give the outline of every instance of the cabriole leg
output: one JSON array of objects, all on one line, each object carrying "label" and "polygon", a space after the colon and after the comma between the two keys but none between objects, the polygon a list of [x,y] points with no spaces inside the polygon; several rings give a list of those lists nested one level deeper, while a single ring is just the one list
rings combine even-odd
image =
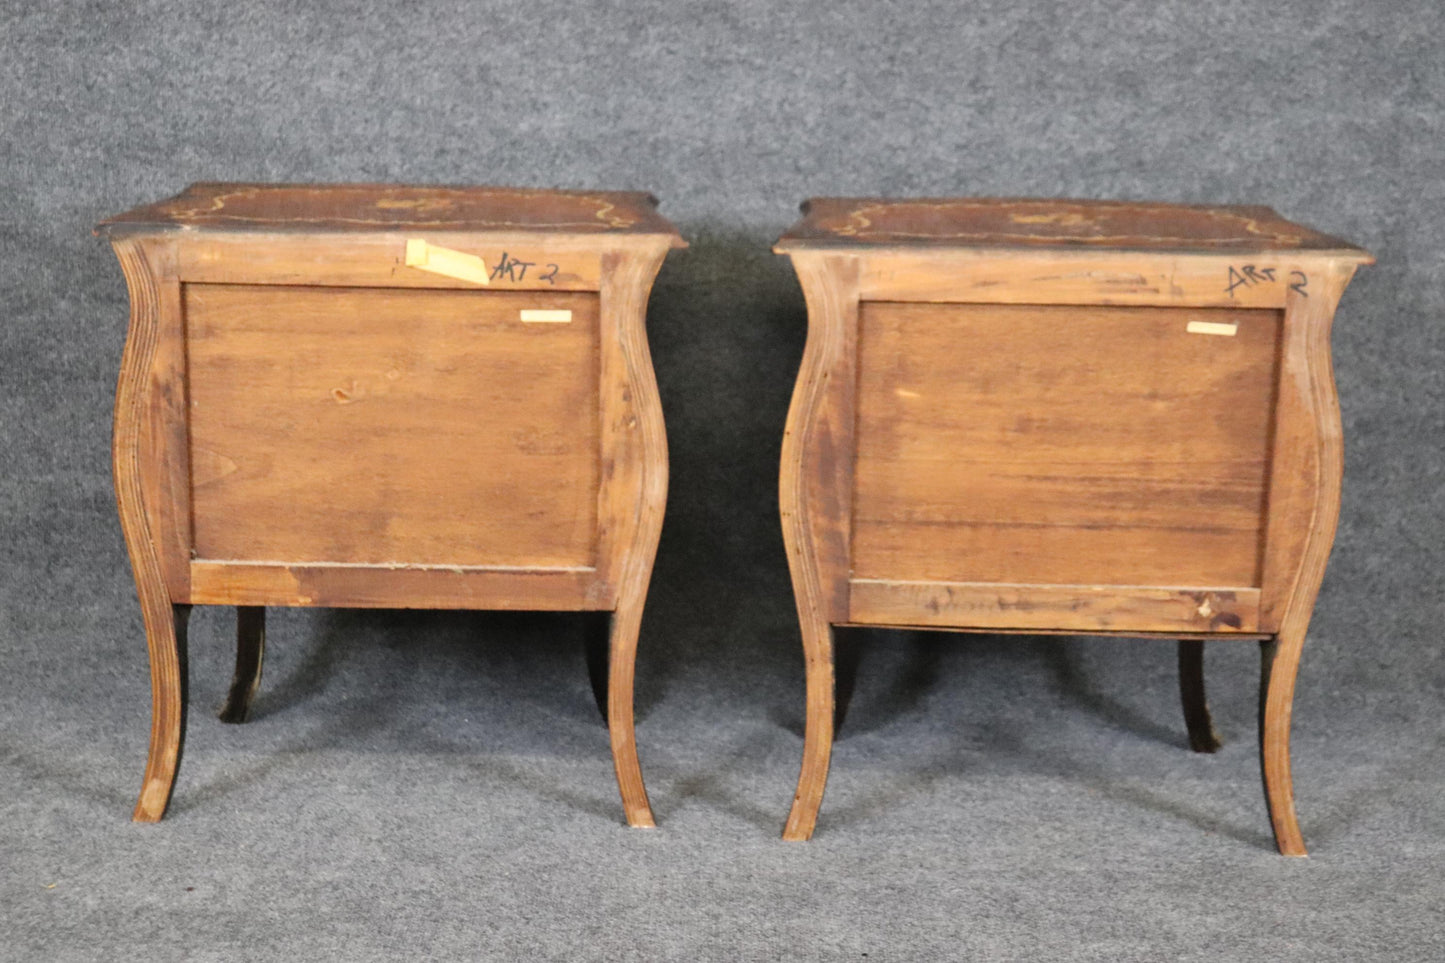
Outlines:
[{"label": "cabriole leg", "polygon": [[247,721],[254,696],[260,685],[265,647],[265,608],[258,606],[238,606],[237,611],[237,641],[236,662],[233,678],[226,701],[218,714],[219,719],[226,723],[239,724]]},{"label": "cabriole leg", "polygon": [[611,613],[586,612],[583,638],[584,654],[590,683],[596,705],[604,721],[608,719],[608,676],[610,667]]},{"label": "cabriole leg", "polygon": [[1281,855],[1302,857],[1308,855],[1298,823],[1293,800],[1289,742],[1294,688],[1303,642],[1302,636],[1291,637],[1283,635],[1261,643],[1262,663],[1259,730],[1262,772],[1265,794],[1277,846]]},{"label": "cabriole leg", "polygon": [[132,819],[138,822],[157,822],[162,818],[169,804],[183,749],[188,699],[187,632],[190,606],[164,604],[144,611],[150,660],[153,703],[150,742],[143,786]]},{"label": "cabriole leg", "polygon": [[643,600],[639,599],[635,603],[615,611],[611,620],[609,666],[606,696],[607,714],[611,745],[618,782],[627,821],[632,827],[651,828],[655,823],[643,781],[636,748],[634,722],[634,669]]},{"label": "cabriole leg", "polygon": [[1202,753],[1212,753],[1218,750],[1222,744],[1214,728],[1207,701],[1203,665],[1204,641],[1199,639],[1185,639],[1178,642],[1178,667],[1181,702],[1191,750]]},{"label": "cabriole leg", "polygon": [[834,736],[835,710],[835,689],[832,627],[827,622],[804,620],[802,628],[806,667],[806,717],[803,758],[798,785],[783,835],[784,840],[805,841],[813,834],[827,779]]}]

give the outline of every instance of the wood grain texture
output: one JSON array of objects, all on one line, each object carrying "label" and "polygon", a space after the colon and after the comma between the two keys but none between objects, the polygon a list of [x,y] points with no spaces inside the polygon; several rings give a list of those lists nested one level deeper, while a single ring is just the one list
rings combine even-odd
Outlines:
[{"label": "wood grain texture", "polygon": [[[852,563],[855,577],[907,581],[1258,587],[1279,326],[1278,312],[1136,308],[864,303],[861,307]],[[1237,337],[1188,334],[1186,324],[1202,316],[1240,325]]]},{"label": "wood grain texture", "polygon": [[1257,628],[1260,591],[1254,588],[1181,588],[1149,586],[978,582],[926,582],[856,578],[851,582],[849,619],[851,623],[896,626],[938,626],[998,629],[1045,629],[1083,633],[1175,630],[1187,632],[1254,633]]},{"label": "wood grain texture", "polygon": [[1226,260],[1216,255],[1174,253],[1148,255],[1082,249],[1050,250],[1047,256],[1013,251],[924,250],[901,248],[886,255],[865,257],[860,278],[860,297],[866,301],[982,302],[1002,304],[1160,306],[1235,309],[1240,308],[1283,308],[1291,284],[1300,281],[1290,270],[1298,264],[1283,253],[1257,252]]},{"label": "wood grain texture", "polygon": [[1272,548],[1265,558],[1266,599],[1272,599],[1279,619],[1276,639],[1263,645],[1260,722],[1261,767],[1267,802],[1278,850],[1285,856],[1307,855],[1294,804],[1289,746],[1294,688],[1304,641],[1332,546],[1338,520],[1343,462],[1342,426],[1330,349],[1330,335],[1336,306],[1356,267],[1351,262],[1334,262],[1311,272],[1320,282],[1311,296],[1296,291],[1287,304],[1269,536]]},{"label": "wood grain texture", "polygon": [[161,819],[169,803],[181,757],[187,704],[186,627],[187,607],[173,605],[157,547],[167,535],[156,528],[161,483],[157,469],[164,461],[156,445],[156,408],[165,409],[165,401],[158,396],[155,368],[162,336],[162,311],[157,284],[150,265],[151,248],[138,239],[121,239],[114,245],[130,295],[131,315],[117,386],[112,450],[115,487],[120,520],[136,584],[149,651],[152,694],[152,727],[143,784],[132,819],[152,823]]},{"label": "wood grain texture", "polygon": [[616,773],[628,824],[636,827],[653,827],[655,823],[641,774],[636,745],[634,715],[634,670],[641,619],[663,520],[668,483],[667,448],[663,415],[646,335],[647,294],[667,252],[664,245],[647,252],[612,252],[604,256],[602,370],[601,400],[606,442],[597,514],[603,522],[605,581],[615,586],[615,607],[610,626],[607,717]]},{"label": "wood grain texture", "polygon": [[853,441],[852,375],[856,345],[856,264],[849,260],[797,254],[793,260],[809,310],[808,336],[784,434],[780,476],[780,507],[783,531],[801,629],[806,669],[806,714],[804,751],[798,786],[783,833],[784,840],[802,841],[812,837],[825,788],[834,734],[835,690],[832,622],[846,621],[848,606],[848,509]]},{"label": "wood grain texture", "polygon": [[[116,491],[147,627],[154,695],[151,749],[137,819],[160,819],[174,783],[185,723],[184,613],[190,603],[238,606],[237,671],[222,718],[243,720],[262,671],[265,605],[580,610],[604,613],[609,623],[607,714],[623,804],[633,825],[653,824],[637,759],[632,708],[635,649],[667,486],[666,443],[645,333],[646,296],[667,250],[687,246],[644,194],[398,186],[201,184],[174,198],[113,218],[97,230],[111,236],[132,292],[132,322],[116,400]],[[446,250],[438,262],[407,257],[408,241]],[[468,270],[427,271],[450,259]]]},{"label": "wood grain texture", "polygon": [[[202,559],[287,562],[554,567],[593,565],[599,452],[597,297],[590,295],[189,284],[185,291],[189,368],[195,553]],[[527,307],[568,308],[576,319],[567,325],[527,325],[518,318]]]},{"label": "wood grain texture", "polygon": [[682,246],[673,226],[655,213],[656,199],[646,193],[518,188],[514,187],[369,184],[270,184],[202,182],[189,185],[181,194],[107,219],[98,226],[98,232],[118,236],[135,231],[202,230],[209,232],[248,231],[335,233],[425,230],[497,234],[525,232],[546,235],[583,235],[613,238],[634,235],[659,235],[675,246]]},{"label": "wood grain texture", "polygon": [[1248,254],[1275,250],[1323,252],[1367,261],[1370,255],[1352,244],[1286,220],[1264,206],[1195,205],[1133,201],[1009,198],[812,198],[802,204],[803,217],[778,240],[779,250],[885,247],[946,247],[958,249],[1033,249],[1051,252],[1084,248],[1147,252],[1176,251]]},{"label": "wood grain texture", "polygon": [[314,607],[541,610],[575,610],[612,609],[616,595],[591,567],[578,567],[573,569],[481,568],[446,566],[255,563],[197,560],[191,564],[191,597],[195,604],[240,605],[278,605]]},{"label": "wood grain texture", "polygon": [[482,290],[483,286],[468,280],[450,278],[406,264],[406,244],[415,238],[480,258],[488,268],[486,290],[592,291],[600,289],[601,257],[595,241],[561,238],[540,241],[535,235],[513,236],[413,232],[405,234],[365,234],[325,237],[272,233],[203,234],[176,236],[176,280],[187,283],[238,284],[303,284],[307,285]]},{"label": "wood grain texture", "polygon": [[238,606],[236,610],[237,620],[237,649],[234,673],[226,700],[218,714],[220,721],[230,724],[242,724],[248,720],[252,702],[260,684],[265,651],[265,608],[257,606]]},{"label": "wood grain texture", "polygon": [[[1245,638],[1263,644],[1259,742],[1265,791],[1280,852],[1303,855],[1290,786],[1288,723],[1299,656],[1334,531],[1339,506],[1340,428],[1329,358],[1329,328],[1340,293],[1368,252],[1258,208],[1012,199],[834,199],[814,199],[774,250],[791,255],[808,290],[806,264],[849,264],[845,279],[814,271],[809,298],[809,347],[843,337],[838,318],[858,317],[857,357],[829,375],[850,388],[825,403],[814,382],[823,368],[806,354],[785,441],[783,514],[810,671],[834,624],[1033,634],[1093,634],[1179,640],[1180,696],[1194,749],[1217,745],[1205,700],[1202,642]],[[804,776],[793,810],[803,839],[811,828],[827,760],[819,739],[805,744]],[[833,710],[832,676],[809,675],[809,739]],[[842,514],[816,508],[841,477],[854,487]],[[794,554],[793,543],[820,546],[840,532],[852,535],[842,551]],[[817,431],[839,410],[857,414],[854,433]],[[822,527],[796,524],[788,514],[812,498]],[[817,575],[835,562],[849,582],[839,590]],[[819,615],[819,605],[841,600],[845,614]]]}]

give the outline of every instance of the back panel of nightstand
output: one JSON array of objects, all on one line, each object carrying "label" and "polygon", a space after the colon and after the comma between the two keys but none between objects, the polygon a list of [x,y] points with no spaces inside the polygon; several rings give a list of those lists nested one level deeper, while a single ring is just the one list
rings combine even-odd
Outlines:
[{"label": "back panel of nightstand", "polygon": [[[308,563],[379,566],[589,568],[596,564],[597,490],[599,473],[598,298],[596,294],[192,283],[184,285],[194,556],[201,561]],[[570,322],[523,322],[522,310],[570,311]]]},{"label": "back panel of nightstand", "polygon": [[[853,618],[858,621],[1068,628],[1254,630],[1261,571],[1271,435],[1282,313],[1275,310],[868,302],[860,304],[851,551]],[[1108,586],[1127,586],[1138,591],[1112,593]],[[1211,623],[1211,609],[1227,621]]]}]

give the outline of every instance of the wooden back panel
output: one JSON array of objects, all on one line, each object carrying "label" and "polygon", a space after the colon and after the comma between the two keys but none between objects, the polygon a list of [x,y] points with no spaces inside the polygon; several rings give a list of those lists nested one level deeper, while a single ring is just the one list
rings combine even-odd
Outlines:
[{"label": "wooden back panel", "polygon": [[[194,553],[199,559],[387,565],[582,567],[595,565],[600,443],[598,295],[188,283],[182,287],[188,375]],[[571,311],[570,323],[523,323],[523,309]]]},{"label": "wooden back panel", "polygon": [[[864,302],[860,310],[855,476],[851,557],[854,578],[928,582],[988,582],[1045,585],[1259,586],[1273,403],[1277,375],[1281,311]],[[1198,321],[1235,327],[1233,336],[1190,332],[1189,324]]]}]

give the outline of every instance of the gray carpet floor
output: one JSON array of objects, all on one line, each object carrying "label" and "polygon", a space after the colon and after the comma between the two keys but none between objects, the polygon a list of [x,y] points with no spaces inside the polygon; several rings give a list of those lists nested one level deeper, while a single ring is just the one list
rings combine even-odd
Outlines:
[{"label": "gray carpet floor", "polygon": [[[3,0],[0,20],[0,960],[1266,960],[1445,960],[1445,596],[1445,43],[1439,2],[887,3],[25,3]],[[791,268],[767,249],[806,195],[880,193],[1120,197],[1265,204],[1375,252],[1342,301],[1334,340],[1348,451],[1341,529],[1307,645],[1295,713],[1296,792],[1311,859],[1274,854],[1256,771],[1254,646],[1214,644],[1207,655],[1212,701],[1226,745],[1215,757],[1187,752],[1167,643],[849,632],[859,677],[814,841],[779,841],[801,751],[802,665],[776,514],[777,446],[806,323]],[[586,684],[579,619],[571,615],[276,611],[254,722],[226,727],[211,716],[229,681],[230,613],[199,609],[192,621],[192,725],[171,815],[154,827],[129,823],[149,731],[146,652],[107,475],[110,405],[127,312],[121,275],[93,222],[201,179],[420,181],[654,190],[694,246],[668,258],[648,320],[669,429],[673,488],[638,661],[639,746],[660,829],[624,827],[602,726]]]}]

